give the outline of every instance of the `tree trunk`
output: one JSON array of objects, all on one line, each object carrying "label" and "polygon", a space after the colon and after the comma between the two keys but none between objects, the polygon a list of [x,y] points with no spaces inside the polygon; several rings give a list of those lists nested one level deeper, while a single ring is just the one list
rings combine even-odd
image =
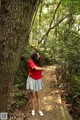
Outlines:
[{"label": "tree trunk", "polygon": [[28,41],[29,37],[30,29],[33,16],[37,9],[40,1],[38,0],[1,0],[0,13],[0,112],[5,112],[7,111],[8,99],[10,94],[11,88],[16,72],[19,62],[20,56],[25,46],[27,46]]}]

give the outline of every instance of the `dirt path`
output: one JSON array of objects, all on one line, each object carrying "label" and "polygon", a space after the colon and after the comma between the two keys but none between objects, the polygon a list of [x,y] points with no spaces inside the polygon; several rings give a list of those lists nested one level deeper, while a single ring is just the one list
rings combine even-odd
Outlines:
[{"label": "dirt path", "polygon": [[[42,73],[44,74],[43,82],[45,87],[44,88],[41,92],[41,106],[42,106],[41,108],[44,114],[44,117],[39,116],[37,112],[36,111],[36,115],[34,117],[30,115],[31,113],[31,109],[27,109],[28,107],[27,105],[26,108],[23,110],[17,112],[19,113],[16,113],[21,115],[19,116],[18,116],[16,120],[72,120],[66,109],[65,107],[64,109],[61,99],[57,85],[56,75],[55,74],[55,70],[56,66],[48,66],[47,68],[46,66],[47,72]],[[35,99],[35,103],[36,105],[36,101]],[[10,120],[12,120],[11,118]],[[36,109],[37,111],[37,108]],[[22,115],[24,116],[21,116]]]},{"label": "dirt path", "polygon": [[46,66],[47,72],[48,73],[44,73],[44,78],[43,80],[45,88],[44,89],[41,93],[41,97],[42,95],[41,100],[42,110],[44,113],[44,117],[40,117],[37,113],[36,116],[33,117],[33,120],[71,120],[71,119],[68,115],[67,111],[64,109],[61,99],[57,86],[57,82],[55,72],[55,68],[57,67],[53,66],[48,66],[47,68]]}]

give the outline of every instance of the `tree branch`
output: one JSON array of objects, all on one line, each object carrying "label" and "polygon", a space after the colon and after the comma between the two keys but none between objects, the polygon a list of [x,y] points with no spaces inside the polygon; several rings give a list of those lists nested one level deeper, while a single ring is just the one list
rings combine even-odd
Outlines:
[{"label": "tree branch", "polygon": [[54,14],[50,23],[49,28],[50,29],[54,19],[55,19],[55,16],[58,9],[61,3],[61,1],[60,1],[57,6],[54,12]]},{"label": "tree branch", "polygon": [[41,16],[43,4],[43,0],[41,2],[41,4],[39,14],[39,28],[41,25]]},{"label": "tree branch", "polygon": [[53,26],[48,30],[49,33],[51,29],[53,29],[62,22],[65,18],[69,17],[69,14],[64,17]]},{"label": "tree branch", "polygon": [[55,25],[48,29],[48,31],[44,34],[39,43],[40,44],[45,37],[46,36],[48,35],[50,31],[60,24],[64,19],[70,16],[69,14],[67,15],[57,22]]},{"label": "tree branch", "polygon": [[[51,21],[48,29],[46,33],[44,34],[46,34],[45,37],[47,35],[48,37],[48,33],[50,32],[48,32],[50,29],[54,19],[55,19],[55,16],[60,5],[62,0],[60,0],[60,1],[57,6],[55,10]],[[41,39],[38,43],[40,44],[43,39]],[[44,37],[45,36],[41,37],[44,38]]]}]

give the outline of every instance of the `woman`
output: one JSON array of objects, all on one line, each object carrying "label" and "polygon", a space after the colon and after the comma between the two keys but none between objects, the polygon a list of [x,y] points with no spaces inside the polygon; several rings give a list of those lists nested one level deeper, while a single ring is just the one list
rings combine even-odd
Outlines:
[{"label": "woman", "polygon": [[39,91],[43,88],[42,77],[42,70],[43,72],[44,68],[40,67],[40,54],[38,52],[34,52],[33,54],[32,52],[31,58],[32,59],[28,60],[29,72],[29,73],[26,86],[28,90],[29,89],[30,89],[32,94],[30,95],[32,95],[31,99],[32,105],[32,114],[34,117],[35,114],[34,101],[35,95],[37,99],[38,112],[40,116],[43,116],[43,113],[40,109],[40,95]]}]

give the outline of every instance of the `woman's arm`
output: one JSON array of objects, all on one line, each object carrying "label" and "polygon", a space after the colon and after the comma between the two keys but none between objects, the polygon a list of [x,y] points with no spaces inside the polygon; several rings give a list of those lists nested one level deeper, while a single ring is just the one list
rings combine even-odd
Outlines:
[{"label": "woman's arm", "polygon": [[34,66],[33,68],[37,70],[45,70],[45,68],[41,67]]}]

